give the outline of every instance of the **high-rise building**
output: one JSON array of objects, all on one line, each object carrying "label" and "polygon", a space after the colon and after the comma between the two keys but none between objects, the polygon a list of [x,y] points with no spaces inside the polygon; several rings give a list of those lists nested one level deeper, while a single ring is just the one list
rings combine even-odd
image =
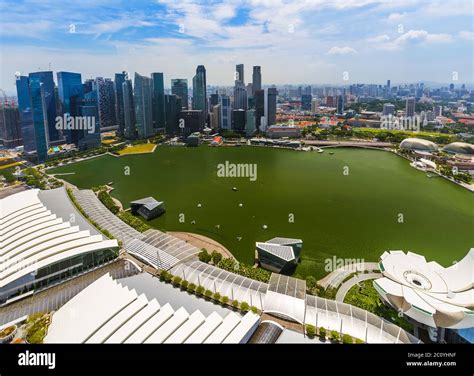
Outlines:
[{"label": "high-rise building", "polygon": [[337,114],[342,115],[344,114],[344,99],[345,95],[343,94],[337,96]]},{"label": "high-rise building", "polygon": [[262,120],[262,119],[265,115],[265,91],[263,90],[256,90],[254,96],[255,101],[256,119],[256,126],[257,130],[261,130]]},{"label": "high-rise building", "polygon": [[165,128],[167,135],[177,135],[180,131],[178,127],[179,117],[180,110],[182,105],[180,105],[178,99],[176,95],[165,95],[165,113],[166,117]]},{"label": "high-rise building", "polygon": [[234,89],[234,107],[233,105],[234,110],[241,109],[246,110],[247,108],[247,92],[245,87],[242,82],[238,81],[237,80]]},{"label": "high-rise building", "polygon": [[232,124],[232,109],[231,104],[230,97],[226,95],[222,95],[220,96],[221,114],[221,128],[225,130],[231,130]]},{"label": "high-rise building", "polygon": [[37,142],[35,126],[33,119],[33,115],[29,87],[29,78],[26,76],[19,76],[16,80],[16,84],[18,103],[18,107],[20,119],[20,127],[23,141],[24,151],[29,154],[37,152]]},{"label": "high-rise building", "polygon": [[47,158],[48,149],[51,142],[60,140],[60,134],[55,125],[56,115],[56,104],[55,87],[53,78],[53,74],[50,70],[43,72],[29,73],[29,91],[31,99],[31,104],[36,137],[36,151],[39,162],[44,162]]},{"label": "high-rise building", "polygon": [[108,78],[98,77],[95,80],[95,87],[97,91],[98,105],[98,111],[100,128],[104,130],[111,129],[116,125],[115,112],[115,95],[114,84],[112,80]]},{"label": "high-rise building", "polygon": [[265,120],[264,129],[260,130],[265,131],[269,127],[276,124],[276,119],[277,97],[277,88],[267,88],[263,91],[265,92],[264,99],[264,105],[265,103],[264,112],[264,116]]},{"label": "high-rise building", "polygon": [[311,111],[314,115],[315,114],[319,113],[319,109],[320,103],[318,99],[317,98],[313,98],[311,101]]},{"label": "high-rise building", "polygon": [[118,132],[117,130],[119,136],[123,136],[125,133],[125,118],[124,107],[123,88],[123,84],[128,78],[127,72],[115,73],[114,81],[115,101],[115,107],[116,119],[118,127]]},{"label": "high-rise building", "polygon": [[443,112],[443,106],[435,106],[434,109],[434,115],[435,117],[442,116]]},{"label": "high-rise building", "polygon": [[412,98],[407,98],[406,101],[405,116],[408,117],[413,117],[415,114],[415,98],[411,97]]},{"label": "high-rise building", "polygon": [[89,90],[85,85],[83,96],[80,100],[78,107],[79,115],[87,118],[94,122],[94,127],[90,131],[85,129],[85,130],[75,132],[76,144],[80,150],[86,150],[92,148],[99,147],[101,143],[100,129],[100,125],[98,111],[98,105],[97,90]]},{"label": "high-rise building", "polygon": [[204,116],[206,117],[208,112],[207,109],[207,100],[206,91],[207,87],[206,80],[206,70],[203,65],[199,65],[196,70],[196,74],[193,78],[193,109],[202,111]]},{"label": "high-rise building", "polygon": [[251,110],[247,110],[246,114],[246,118],[245,131],[247,137],[249,137],[253,135],[256,131],[256,122],[255,115],[256,111],[252,109]]},{"label": "high-rise building", "polygon": [[215,105],[219,104],[219,95],[217,92],[212,94],[211,93],[209,101],[210,107],[209,107],[212,113]]},{"label": "high-rise building", "polygon": [[136,139],[136,129],[135,125],[136,123],[135,108],[132,83],[130,79],[126,79],[122,85],[123,97],[124,119],[124,134],[125,138],[130,139]]},{"label": "high-rise building", "polygon": [[185,110],[180,112],[179,117],[179,121],[184,123],[183,134],[185,137],[195,132],[201,132],[204,128],[205,123],[205,119],[203,111],[199,110]]},{"label": "high-rise building", "polygon": [[0,145],[10,148],[18,146],[22,144],[22,140],[20,124],[19,111],[18,107],[12,104],[4,103],[0,103]]},{"label": "high-rise building", "polygon": [[236,64],[236,70],[235,79],[236,83],[238,81],[245,85],[244,76],[244,64],[238,64],[237,66]]},{"label": "high-rise building", "polygon": [[[68,115],[74,117],[80,116],[79,109],[80,103],[83,97],[84,91],[81,76],[79,73],[65,72],[57,72],[58,88],[58,94],[60,105],[60,115]],[[85,130],[67,129],[63,131],[66,137],[68,143],[74,143],[77,147],[78,143],[77,143],[79,136]]]},{"label": "high-rise building", "polygon": [[238,132],[244,132],[245,129],[246,111],[242,109],[234,109],[232,113],[232,130]]},{"label": "high-rise building", "polygon": [[153,115],[153,129],[164,129],[166,126],[166,117],[165,100],[164,81],[163,72],[151,73],[152,83],[152,87],[153,95],[152,93]]},{"label": "high-rise building", "polygon": [[303,89],[302,94],[303,95],[312,95],[312,88],[311,86],[307,86]]},{"label": "high-rise building", "polygon": [[152,93],[152,79],[141,75],[135,72],[134,83],[134,95],[136,119],[136,125],[138,136],[140,139],[149,137],[154,135],[153,120]]},{"label": "high-rise building", "polygon": [[221,115],[222,117],[221,108],[221,104],[217,104],[212,107],[212,109],[210,117],[210,126],[213,130],[217,130],[220,128],[221,124]]},{"label": "high-rise building", "polygon": [[395,113],[395,107],[394,105],[389,103],[385,103],[383,106],[383,115],[385,116],[394,115]]},{"label": "high-rise building", "polygon": [[171,82],[171,93],[175,95],[180,98],[181,98],[182,105],[182,109],[187,110],[188,110],[188,83],[187,79],[172,79]]},{"label": "high-rise building", "polygon": [[255,96],[255,92],[262,89],[261,66],[253,66],[252,82],[253,96]]},{"label": "high-rise building", "polygon": [[301,110],[304,111],[309,111],[311,110],[311,106],[312,96],[311,94],[303,94],[301,97]]},{"label": "high-rise building", "polygon": [[326,106],[329,107],[335,107],[335,105],[334,96],[327,96],[326,99]]}]

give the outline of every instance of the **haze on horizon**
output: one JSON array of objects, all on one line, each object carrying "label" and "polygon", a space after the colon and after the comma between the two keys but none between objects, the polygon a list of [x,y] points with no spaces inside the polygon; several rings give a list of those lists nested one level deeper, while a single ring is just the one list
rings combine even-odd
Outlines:
[{"label": "haze on horizon", "polygon": [[[83,79],[100,76],[109,77],[122,70],[148,75],[152,72],[164,72],[166,87],[172,78],[187,78],[189,83],[198,64],[205,64],[209,85],[233,85],[235,64],[245,63],[245,82],[251,82],[252,65],[261,65],[263,84],[320,84],[347,85],[355,83],[385,83],[388,78],[394,83],[427,82],[470,84],[474,82],[473,61],[474,51],[473,2],[458,0],[449,1],[323,0],[166,0],[152,1],[86,0],[76,3],[58,3],[52,0],[0,0],[1,66],[0,87],[9,94],[15,94],[15,72],[25,74],[40,70],[81,72]],[[348,73],[348,80],[344,80],[344,72]]]}]

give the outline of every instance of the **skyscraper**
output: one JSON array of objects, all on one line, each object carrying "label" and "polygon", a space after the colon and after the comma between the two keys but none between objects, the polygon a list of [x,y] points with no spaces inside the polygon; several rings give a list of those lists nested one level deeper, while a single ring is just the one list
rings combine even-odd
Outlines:
[{"label": "skyscraper", "polygon": [[252,82],[253,96],[255,96],[255,92],[259,90],[261,90],[262,86],[261,69],[261,67],[259,66],[253,66]]},{"label": "skyscraper", "polygon": [[234,89],[234,110],[241,109],[246,110],[247,108],[247,92],[245,87],[243,83],[239,81],[236,81]]},{"label": "skyscraper", "polygon": [[415,98],[411,97],[412,98],[407,98],[406,101],[405,116],[408,117],[413,117],[415,114]]},{"label": "skyscraper", "polygon": [[264,91],[265,95],[264,96],[264,114],[265,122],[263,132],[269,127],[276,124],[277,90],[276,88],[266,88]]},{"label": "skyscraper", "polygon": [[187,79],[172,79],[171,82],[171,93],[181,98],[182,109],[188,110],[188,83]]},{"label": "skyscraper", "polygon": [[90,88],[86,85],[83,85],[84,92],[79,102],[78,109],[79,115],[88,118],[92,121],[94,121],[94,127],[91,131],[85,130],[75,132],[76,142],[79,149],[84,150],[100,146],[101,141],[100,132],[100,125],[98,113],[98,104],[97,91]]},{"label": "skyscraper", "polygon": [[255,110],[251,109],[252,110],[247,110],[246,114],[246,118],[245,131],[247,137],[248,137],[252,136],[255,132],[256,131]]},{"label": "skyscraper", "polygon": [[152,79],[141,75],[135,72],[134,83],[134,95],[136,119],[136,125],[138,136],[141,139],[154,135],[153,120],[152,93]]},{"label": "skyscraper", "polygon": [[153,92],[152,98],[153,106],[153,127],[156,129],[164,129],[166,125],[165,99],[163,72],[151,73],[152,80]]},{"label": "skyscraper", "polygon": [[263,90],[256,90],[254,96],[255,101],[256,119],[256,126],[257,130],[260,130],[262,123],[262,119],[265,115],[265,91]]},{"label": "skyscraper", "polygon": [[23,141],[24,151],[27,153],[31,153],[36,152],[37,148],[36,132],[33,117],[29,87],[29,78],[26,76],[19,76],[16,80],[16,84],[18,103],[18,107],[20,119],[20,127]]},{"label": "skyscraper", "polygon": [[232,130],[238,132],[243,132],[245,129],[246,111],[242,109],[234,109],[232,113]]},{"label": "skyscraper", "polygon": [[115,110],[115,101],[114,84],[112,80],[108,78],[97,77],[95,81],[95,88],[97,92],[98,106],[99,123],[101,129],[107,129],[112,127],[116,125]]},{"label": "skyscraper", "polygon": [[218,130],[221,126],[221,116],[222,114],[221,109],[221,105],[219,104],[217,104],[212,107],[212,110],[210,118],[210,127],[214,130]]},{"label": "skyscraper", "polygon": [[182,121],[184,125],[183,132],[183,136],[187,136],[195,132],[200,132],[204,129],[205,121],[204,114],[202,110],[184,110],[179,113],[179,121]]},{"label": "skyscraper", "polygon": [[[61,115],[69,115],[73,117],[80,116],[79,110],[78,106],[79,106],[84,94],[81,76],[79,73],[65,72],[57,72],[58,88],[58,94],[60,105]],[[68,143],[74,143],[77,147],[78,134],[83,132],[83,130],[67,129],[64,132]]]},{"label": "skyscraper", "polygon": [[206,86],[207,88],[206,79],[206,70],[203,65],[199,65],[196,70],[196,74],[193,78],[193,110],[199,110],[203,111],[204,116],[206,117],[208,112],[207,109]]},{"label": "skyscraper", "polygon": [[135,128],[136,121],[134,100],[132,83],[130,79],[126,79],[122,85],[123,97],[124,119],[124,136],[128,139],[132,139],[136,138],[136,126]]},{"label": "skyscraper", "polygon": [[116,73],[114,79],[115,103],[115,107],[116,119],[118,126],[118,135],[122,137],[125,133],[125,116],[124,111],[123,88],[123,84],[128,78],[127,72],[123,72],[119,73]]},{"label": "skyscraper", "polygon": [[231,130],[232,122],[232,111],[230,97],[226,95],[222,95],[220,96],[221,114],[221,128],[225,130]]},{"label": "skyscraper", "polygon": [[383,114],[384,116],[393,115],[395,114],[395,107],[394,105],[389,103],[385,103],[383,106]]},{"label": "skyscraper", "polygon": [[21,133],[18,107],[17,107],[12,104],[4,103],[0,103],[0,145],[10,148],[18,146],[22,144],[22,140]]},{"label": "skyscraper", "polygon": [[301,97],[301,110],[305,111],[309,111],[311,110],[311,106],[312,96],[311,94],[303,94]]},{"label": "skyscraper", "polygon": [[235,79],[236,83],[238,81],[245,85],[244,76],[244,64],[238,64],[237,66],[236,64],[236,70]]},{"label": "skyscraper", "polygon": [[29,89],[31,100],[31,104],[36,137],[36,149],[39,162],[43,162],[47,159],[47,155],[50,142],[58,141],[60,137],[60,132],[55,128],[56,110],[56,106],[55,87],[53,78],[53,74],[50,70],[43,72],[29,73]]},{"label": "skyscraper", "polygon": [[167,135],[177,135],[179,131],[178,125],[179,119],[180,108],[177,107],[181,106],[176,95],[165,95],[165,106],[166,122],[165,126]]},{"label": "skyscraper", "polygon": [[342,115],[344,114],[344,94],[342,94],[337,96],[337,114]]}]

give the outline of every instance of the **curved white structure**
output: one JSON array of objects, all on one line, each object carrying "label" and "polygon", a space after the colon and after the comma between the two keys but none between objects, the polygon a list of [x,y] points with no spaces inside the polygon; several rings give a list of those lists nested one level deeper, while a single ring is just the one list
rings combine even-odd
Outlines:
[{"label": "curved white structure", "polygon": [[73,298],[53,314],[52,321],[44,341],[46,343],[243,343],[247,342],[260,322],[260,316],[249,312],[243,317],[231,311],[225,318],[214,312],[207,317],[197,310],[190,315],[183,306],[175,311],[169,304],[160,305],[156,299],[149,301],[146,296],[119,284],[108,273],[93,283]]},{"label": "curved white structure", "polygon": [[384,277],[374,281],[374,286],[382,297],[388,302],[409,317],[423,324],[433,327],[450,328],[457,329],[474,327],[474,248],[472,248],[466,256],[459,262],[447,268],[443,267],[434,261],[428,262],[423,256],[409,252],[395,251],[385,252],[381,257],[379,265]]},{"label": "curved white structure", "polygon": [[37,189],[24,191],[7,197],[0,200],[0,304],[12,297],[59,280],[63,274],[71,275],[78,271],[103,263],[117,254],[118,244],[116,240],[107,239],[85,220],[70,201],[64,188],[60,188],[43,192]]}]

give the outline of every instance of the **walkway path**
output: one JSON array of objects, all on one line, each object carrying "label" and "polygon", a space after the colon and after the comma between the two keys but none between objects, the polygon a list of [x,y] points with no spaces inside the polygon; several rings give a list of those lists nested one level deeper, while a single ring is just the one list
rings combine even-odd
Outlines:
[{"label": "walkway path", "polygon": [[370,273],[366,274],[360,274],[350,279],[341,285],[337,292],[335,300],[338,301],[343,302],[346,295],[349,290],[355,285],[360,282],[367,280],[376,279],[382,277],[381,273]]},{"label": "walkway path", "polygon": [[354,272],[359,271],[370,271],[379,270],[378,263],[376,262],[365,262],[361,263],[350,264],[336,269],[318,281],[318,284],[325,288],[331,287],[334,288],[338,287],[347,276]]},{"label": "walkway path", "polygon": [[223,257],[235,259],[235,258],[232,254],[228,249],[218,242],[210,238],[203,235],[193,233],[185,232],[171,232],[170,230],[169,234],[174,236],[189,243],[194,246],[200,249],[206,248],[210,254],[215,250],[223,255]]}]

